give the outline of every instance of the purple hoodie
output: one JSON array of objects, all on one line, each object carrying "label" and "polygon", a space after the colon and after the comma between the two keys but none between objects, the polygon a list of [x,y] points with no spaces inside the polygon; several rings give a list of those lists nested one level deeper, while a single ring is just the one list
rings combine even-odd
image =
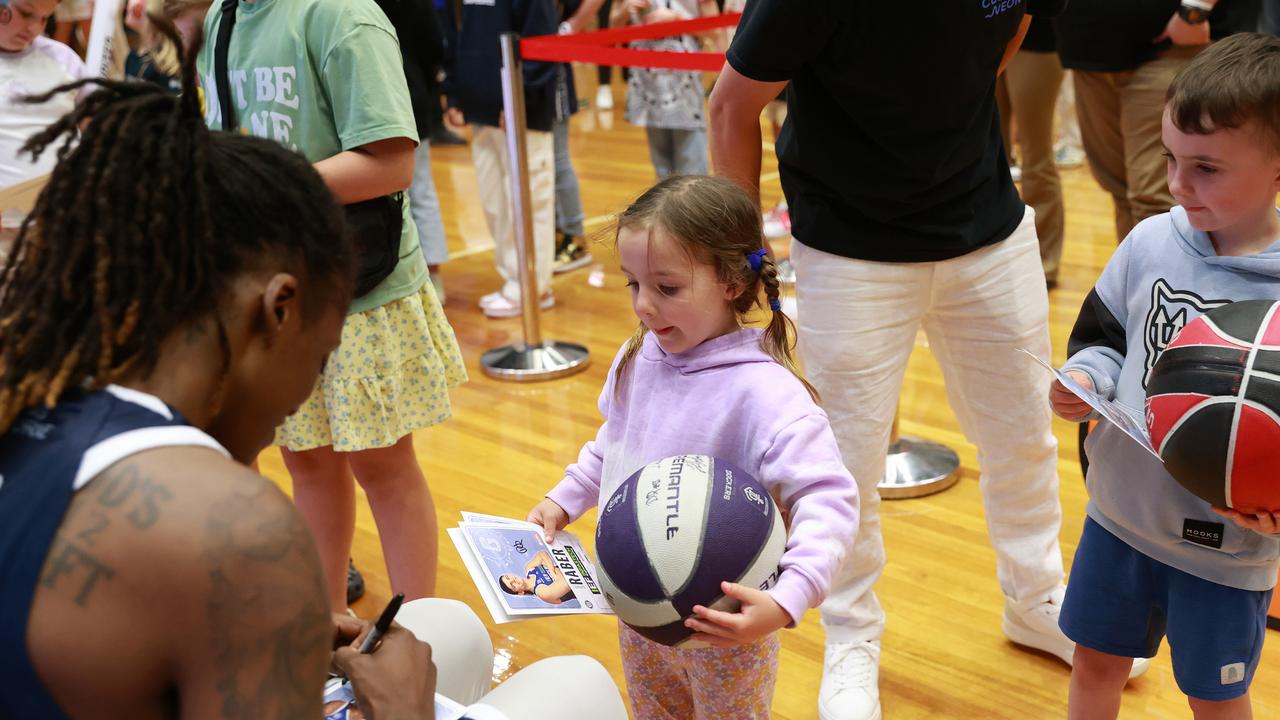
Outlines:
[{"label": "purple hoodie", "polygon": [[777,584],[767,592],[797,623],[806,610],[820,604],[855,537],[858,525],[858,499],[855,481],[844,465],[826,414],[810,397],[798,379],[761,349],[761,329],[748,328],[709,340],[682,354],[667,354],[650,333],[631,362],[615,395],[615,372],[621,352],[616,356],[598,403],[605,420],[595,440],[585,443],[577,462],[566,469],[565,477],[547,496],[564,508],[572,521],[609,498],[625,479],[647,464],[675,454],[702,454],[714,456],[744,469],[771,490],[790,511],[790,530]]}]

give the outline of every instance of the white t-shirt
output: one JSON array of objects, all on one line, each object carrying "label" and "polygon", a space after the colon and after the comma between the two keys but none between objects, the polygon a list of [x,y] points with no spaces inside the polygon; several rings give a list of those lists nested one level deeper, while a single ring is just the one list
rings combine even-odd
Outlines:
[{"label": "white t-shirt", "polygon": [[56,163],[56,149],[50,148],[34,162],[28,155],[18,156],[18,150],[30,137],[73,109],[78,95],[73,92],[62,93],[45,103],[32,105],[19,101],[23,96],[42,93],[58,85],[87,77],[85,65],[70,47],[40,35],[27,50],[16,53],[0,52],[0,189],[49,173]]}]

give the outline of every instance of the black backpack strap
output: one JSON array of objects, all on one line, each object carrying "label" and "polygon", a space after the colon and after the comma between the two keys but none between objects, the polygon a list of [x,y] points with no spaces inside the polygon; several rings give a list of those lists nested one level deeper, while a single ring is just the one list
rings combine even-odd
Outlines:
[{"label": "black backpack strap", "polygon": [[215,47],[215,71],[218,99],[222,117],[222,130],[233,131],[239,127],[232,101],[228,72],[228,52],[230,37],[235,25],[238,0],[221,0],[221,17]]}]

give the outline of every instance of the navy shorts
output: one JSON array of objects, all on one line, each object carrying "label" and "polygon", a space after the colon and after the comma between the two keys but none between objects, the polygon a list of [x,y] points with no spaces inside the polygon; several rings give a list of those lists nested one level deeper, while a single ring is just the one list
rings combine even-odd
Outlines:
[{"label": "navy shorts", "polygon": [[1155,657],[1162,637],[1168,635],[1173,671],[1180,689],[1188,696],[1209,701],[1231,700],[1246,693],[1259,663],[1272,591],[1249,591],[1213,583],[1158,562],[1126,544],[1091,519],[1087,519],[1074,560],[1060,618],[1060,628],[1075,643],[1107,654],[1130,657]]}]

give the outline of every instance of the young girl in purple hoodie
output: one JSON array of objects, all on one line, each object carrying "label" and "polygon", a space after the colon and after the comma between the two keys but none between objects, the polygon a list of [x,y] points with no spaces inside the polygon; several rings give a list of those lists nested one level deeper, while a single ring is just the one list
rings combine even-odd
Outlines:
[{"label": "young girl in purple hoodie", "polygon": [[[633,712],[637,718],[768,718],[778,664],[779,628],[795,626],[805,611],[820,604],[857,531],[858,493],[812,386],[800,375],[792,356],[792,322],[781,312],[776,266],[764,249],[759,211],[742,190],[722,178],[679,176],[662,181],[639,197],[618,219],[617,247],[640,327],[616,356],[598,403],[606,421],[559,483],[528,515],[551,535],[608,497],[626,477],[652,461],[679,454],[708,454],[737,465],[767,485],[790,520],[790,532],[777,584],[767,591],[725,582],[723,592],[741,603],[741,611],[729,614],[698,605],[686,623],[710,648],[672,648],[649,641],[619,622],[621,653]],[[743,326],[755,306],[772,314],[765,329]]]}]

